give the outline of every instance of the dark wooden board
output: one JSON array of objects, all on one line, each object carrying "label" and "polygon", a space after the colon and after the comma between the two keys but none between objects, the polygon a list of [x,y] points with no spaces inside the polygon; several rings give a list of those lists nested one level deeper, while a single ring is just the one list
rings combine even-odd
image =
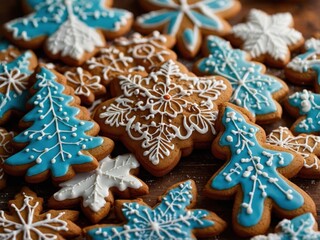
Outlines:
[{"label": "dark wooden board", "polygon": [[[198,200],[197,207],[211,210],[215,212],[231,224],[231,219],[232,201],[218,201],[202,197],[201,193],[204,186],[212,175],[223,163],[212,156],[209,150],[195,150],[190,156],[183,158],[175,169],[170,173],[164,177],[158,178],[152,176],[143,170],[141,170],[140,177],[150,186],[150,194],[142,198],[149,204],[152,205],[156,204],[157,197],[163,193],[167,187],[177,182],[189,179],[195,180],[198,188]],[[282,0],[241,0],[243,7],[241,13],[229,20],[233,24],[240,22],[246,15],[251,8],[256,8],[264,10],[269,13],[283,12],[288,11],[293,14],[296,28],[304,34],[305,38],[311,37],[315,32],[320,30],[320,1],[314,0],[302,0],[298,1]],[[23,178],[9,177],[8,181],[8,185],[4,190],[0,191],[0,209],[7,209],[7,204],[8,200],[13,198],[16,193],[19,192],[22,186],[27,185],[23,180]],[[17,0],[0,0],[0,25],[9,20],[22,14]],[[320,196],[319,192],[320,184],[320,180],[307,180],[295,178],[292,181],[308,192],[317,204],[318,214],[320,214]],[[48,181],[43,183],[34,185],[29,185],[38,195],[46,199],[58,189]],[[125,8],[132,11],[136,14],[141,13],[137,6],[137,0],[114,0],[115,6]],[[267,132],[280,125],[289,127],[293,120],[284,111],[283,119],[271,125],[263,126]],[[236,239],[232,232],[230,225],[227,230],[220,236],[216,239]],[[272,69],[268,69],[268,72],[284,79],[283,70]],[[126,151],[121,143],[117,143],[115,154],[122,153]],[[90,224],[82,214],[78,225],[85,226]],[[273,226],[280,220],[275,217],[273,219]],[[191,62],[182,61],[188,66],[192,66]],[[291,86],[291,91],[296,91],[298,88]],[[320,217],[318,217],[318,223],[320,223]],[[111,213],[109,218],[113,218]],[[108,219],[103,221],[109,221]]]}]

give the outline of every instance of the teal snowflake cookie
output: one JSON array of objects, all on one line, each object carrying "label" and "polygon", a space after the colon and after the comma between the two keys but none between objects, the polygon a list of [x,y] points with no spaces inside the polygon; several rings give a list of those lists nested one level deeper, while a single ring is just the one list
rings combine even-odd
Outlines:
[{"label": "teal snowflake cookie", "polygon": [[[27,100],[28,94],[29,82],[29,78],[33,72],[37,64],[37,59],[32,51],[26,51],[11,61],[9,62],[3,60],[7,59],[7,53],[0,54],[0,57],[3,57],[0,62],[0,124],[2,125],[8,121],[13,111],[24,112],[25,110],[25,104]],[[9,45],[3,44],[1,46],[4,51],[8,50]]]},{"label": "teal snowflake cookie", "polygon": [[251,240],[320,240],[320,232],[317,231],[317,225],[315,219],[311,213],[305,213],[305,214],[298,216],[291,220],[285,219],[280,222],[276,227],[276,233],[271,233],[266,236],[261,235],[253,237]]},{"label": "teal snowflake cookie", "polygon": [[285,103],[286,109],[295,116],[299,117],[291,127],[291,131],[296,134],[303,133],[311,133],[320,134],[320,116],[319,112],[320,106],[320,94],[314,93],[310,91],[304,89],[303,91],[294,93],[295,94],[290,95]]},{"label": "teal snowflake cookie", "polygon": [[232,85],[233,89],[233,94],[230,101],[233,103],[250,111],[256,118],[258,123],[268,123],[281,118],[282,110],[281,106],[275,101],[282,100],[288,92],[288,88],[286,84],[277,77],[265,74],[266,69],[264,65],[251,61],[247,53],[238,49],[233,49],[228,41],[214,36],[208,36],[205,47],[208,56],[198,61],[194,66],[195,72],[206,75],[219,75],[228,79]]},{"label": "teal snowflake cookie", "polygon": [[111,152],[113,146],[113,142],[107,138],[97,137],[93,137],[99,132],[99,127],[89,117],[88,113],[78,105],[77,100],[73,97],[71,89],[65,89],[65,79],[61,76],[41,66],[36,76],[36,81],[33,88],[36,91],[29,101],[33,108],[22,118],[22,125],[28,128],[14,138],[14,143],[19,147],[23,146],[24,148],[7,159],[6,158],[4,167],[7,172],[13,175],[24,175],[26,172],[26,180],[30,182],[39,182],[44,180],[51,174],[53,179],[57,181],[62,181],[67,180],[73,177],[75,172],[83,172],[90,171],[96,168],[100,159]]},{"label": "teal snowflake cookie", "polygon": [[[241,236],[246,237],[266,232],[270,223],[270,213],[272,205],[276,205],[281,211],[282,217],[292,217],[307,211],[315,212],[315,206],[311,198],[297,186],[282,176],[291,177],[298,173],[303,164],[303,158],[300,156],[283,148],[272,146],[265,143],[265,133],[262,128],[251,122],[245,114],[244,110],[231,104],[225,104],[221,110],[221,118],[219,123],[221,128],[218,136],[213,144],[213,154],[219,157],[224,157],[228,156],[230,158],[220,170],[210,179],[205,188],[207,195],[214,198],[232,198],[235,194],[235,204],[233,215],[234,230]],[[276,170],[281,167],[280,173]]]},{"label": "teal snowflake cookie", "polygon": [[62,60],[71,65],[79,65],[91,57],[99,48],[105,46],[105,40],[102,33],[108,38],[112,39],[126,33],[130,28],[133,17],[131,13],[125,10],[109,8],[109,1],[103,0],[24,0],[26,7],[35,11],[27,16],[13,20],[5,24],[5,33],[9,39],[21,47],[30,48],[38,48],[45,43],[45,51],[50,57]]},{"label": "teal snowflake cookie", "polygon": [[194,57],[198,52],[201,46],[203,36],[210,34],[225,35],[230,31],[231,27],[223,18],[231,17],[239,11],[241,7],[240,3],[236,0],[197,0],[193,1],[187,0],[139,0],[142,7],[151,12],[149,12],[138,17],[135,24],[138,31],[145,33],[149,33],[155,30],[161,30],[162,33],[176,37],[178,48],[183,55],[187,57]]},{"label": "teal snowflake cookie", "polygon": [[306,84],[310,85],[314,84],[316,88],[317,92],[319,92],[320,86],[320,39],[316,38],[310,38],[305,42],[304,46],[305,52],[295,57],[291,61],[287,66],[285,70],[286,77],[294,83],[299,84]]},{"label": "teal snowflake cookie", "polygon": [[190,209],[195,205],[196,197],[196,187],[192,179],[184,182],[173,185],[161,198],[160,202],[152,209],[141,200],[128,201],[120,200],[116,200],[116,211],[121,217],[126,222],[120,225],[98,225],[85,228],[85,232],[88,238],[93,240],[126,239],[195,239],[195,237],[207,237],[214,236],[222,232],[226,228],[226,223],[215,214],[206,210],[195,209],[197,210]]}]

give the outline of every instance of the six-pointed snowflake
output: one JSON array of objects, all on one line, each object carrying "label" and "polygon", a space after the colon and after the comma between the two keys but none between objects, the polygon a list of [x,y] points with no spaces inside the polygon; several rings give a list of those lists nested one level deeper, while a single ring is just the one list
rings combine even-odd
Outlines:
[{"label": "six-pointed snowflake", "polygon": [[[176,37],[181,53],[189,56],[195,56],[200,48],[202,39],[202,31],[207,34],[209,33],[214,34],[225,35],[228,31],[230,27],[228,23],[220,17],[220,13],[224,11],[224,16],[227,17],[231,14],[226,15],[227,12],[234,12],[239,9],[239,2],[235,0],[198,0],[194,1],[182,0],[174,1],[176,0],[149,0],[144,2],[143,6],[151,5],[152,9],[156,9],[156,11],[152,11],[137,18],[137,25],[141,31],[145,32],[145,31],[162,29],[162,32]],[[184,21],[188,21],[187,25],[183,24]]]},{"label": "six-pointed snowflake", "polygon": [[276,227],[276,233],[271,233],[266,236],[259,235],[252,238],[251,240],[320,240],[320,232],[314,230],[314,226],[316,222],[312,214],[311,213],[307,213],[296,217],[291,220],[285,219],[278,223]]},{"label": "six-pointed snowflake", "polygon": [[[99,167],[95,170],[91,172],[78,174],[72,179],[59,185],[62,189],[54,194],[54,200],[61,201],[82,197],[83,207],[89,207],[94,212],[98,212],[107,205],[107,201],[111,203],[113,202],[112,191],[113,188],[117,188],[121,197],[121,192],[131,188],[137,190],[145,185],[140,180],[130,173],[131,170],[139,167],[139,164],[132,153],[124,155],[120,155],[114,160],[108,156],[99,162]],[[104,214],[100,214],[99,219],[95,219],[94,222],[97,222],[108,214],[108,211]],[[88,215],[89,218],[93,218],[91,212]],[[140,193],[147,193],[148,190]]]},{"label": "six-pointed snowflake", "polygon": [[222,123],[224,127],[223,133],[219,139],[219,147],[228,147],[230,151],[230,159],[226,165],[217,172],[209,182],[211,188],[216,191],[232,189],[235,189],[229,193],[233,195],[236,190],[235,186],[240,185],[242,193],[241,205],[237,206],[238,214],[235,220],[240,226],[247,227],[253,227],[260,222],[264,211],[270,211],[270,209],[265,208],[264,205],[266,198],[270,198],[280,208],[284,210],[296,210],[303,206],[304,202],[303,196],[294,188],[288,184],[286,180],[277,172],[277,168],[284,168],[293,162],[294,157],[291,153],[277,151],[266,148],[259,142],[257,134],[263,134],[258,127],[252,123],[248,122],[240,112],[227,105],[222,113]]},{"label": "six-pointed snowflake", "polygon": [[320,161],[318,157],[320,154],[320,137],[311,134],[305,135],[307,134],[301,134],[295,137],[287,127],[279,127],[271,132],[267,137],[267,143],[285,148],[293,151],[301,155],[304,159],[304,167],[300,171],[300,176],[304,177],[313,178],[318,178],[320,175],[320,168],[319,170]]},{"label": "six-pointed snowflake", "polygon": [[260,10],[252,9],[249,14],[247,23],[242,23],[234,26],[232,30],[233,35],[243,41],[243,49],[249,52],[253,58],[260,58],[267,55],[271,57],[273,60],[266,59],[269,64],[275,61],[281,61],[285,65],[289,60],[290,52],[289,47],[293,46],[298,47],[303,43],[303,38],[302,34],[291,27],[293,23],[293,16],[289,13],[279,13],[271,16]]},{"label": "six-pointed snowflake", "polygon": [[[232,49],[230,43],[218,37],[209,36],[207,40],[207,48],[210,55],[196,63],[197,70],[204,74],[213,75],[219,75],[228,79],[232,85],[233,89],[233,94],[231,98],[231,102],[247,109],[255,116],[257,116],[257,121],[269,121],[278,116],[274,113],[279,111],[279,109],[274,101],[282,98],[286,95],[288,87],[279,79],[270,75],[264,74],[265,68],[261,65],[247,60],[246,52],[236,49]],[[273,95],[277,95],[277,99],[274,99]],[[267,118],[266,115],[272,116]]]},{"label": "six-pointed snowflake", "polygon": [[186,181],[168,191],[159,204],[153,209],[146,205],[140,202],[126,202],[121,206],[123,215],[128,222],[122,226],[102,226],[98,228],[88,228],[87,235],[96,240],[127,239],[194,239],[192,232],[194,229],[203,230],[214,225],[220,223],[205,219],[210,215],[210,212],[203,210],[192,210],[188,208],[193,198],[192,187],[193,187],[191,181]]},{"label": "six-pointed snowflake", "polygon": [[142,164],[150,162],[149,166],[158,170],[157,165],[161,162],[167,166],[163,167],[168,171],[174,167],[169,159],[176,158],[179,152],[175,150],[179,145],[175,143],[191,140],[194,134],[201,134],[210,138],[215,134],[215,121],[217,117],[217,107],[220,103],[229,99],[227,82],[223,79],[214,77],[203,78],[199,78],[189,73],[185,73],[182,65],[170,60],[151,72],[147,77],[137,74],[119,77],[119,81],[115,83],[115,87],[121,90],[123,94],[100,105],[95,114],[95,120],[99,123],[109,127],[102,127],[103,133],[108,134],[109,130],[115,127],[124,129],[118,132],[124,131],[125,139],[131,139],[123,142],[132,150],[131,144],[138,141],[144,157],[143,159],[137,155]]},{"label": "six-pointed snowflake", "polygon": [[105,0],[37,0],[39,1],[29,0],[26,5],[36,12],[32,14],[9,22],[5,24],[6,31],[10,32],[14,41],[18,44],[24,45],[44,36],[47,36],[46,45],[51,57],[56,57],[60,56],[62,61],[67,58],[75,64],[79,64],[87,59],[83,56],[91,57],[97,47],[101,47],[105,45],[105,40],[97,31],[97,29],[108,32],[113,32],[113,35],[120,35],[115,32],[123,32],[123,29],[128,29],[132,14],[127,11],[118,9],[111,9],[105,8]]},{"label": "six-pointed snowflake", "polygon": [[76,237],[81,233],[81,229],[70,221],[77,219],[77,212],[68,210],[62,211],[50,211],[41,214],[42,208],[42,199],[38,198],[36,194],[27,188],[23,188],[20,194],[16,195],[15,200],[11,201],[9,207],[12,210],[10,214],[0,210],[0,239],[2,240],[31,239],[48,240],[61,239],[67,231],[69,237]]}]

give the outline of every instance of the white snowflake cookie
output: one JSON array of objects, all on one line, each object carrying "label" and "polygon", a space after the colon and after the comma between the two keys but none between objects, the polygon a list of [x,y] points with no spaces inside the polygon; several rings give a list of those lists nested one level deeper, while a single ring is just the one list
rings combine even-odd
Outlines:
[{"label": "white snowflake cookie", "polygon": [[230,39],[232,43],[237,46],[240,46],[250,54],[256,60],[264,62],[270,66],[279,67],[284,67],[290,60],[290,51],[297,49],[304,43],[304,39],[301,33],[297,31],[293,28],[294,23],[292,15],[289,13],[281,13],[270,15],[260,10],[252,9],[249,13],[248,18],[246,23],[243,23],[233,26]]}]

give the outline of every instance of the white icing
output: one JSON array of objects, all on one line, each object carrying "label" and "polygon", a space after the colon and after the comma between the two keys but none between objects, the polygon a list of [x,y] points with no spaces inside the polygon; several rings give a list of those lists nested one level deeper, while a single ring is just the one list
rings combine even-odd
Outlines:
[{"label": "white icing", "polygon": [[78,67],[75,73],[68,71],[64,74],[67,80],[67,82],[71,83],[74,85],[76,85],[74,93],[81,96],[82,95],[88,97],[93,93],[103,87],[100,83],[101,80],[99,76],[91,76],[87,74],[84,74],[82,67]]},{"label": "white icing", "polygon": [[18,221],[13,221],[9,218],[7,218],[4,211],[0,210],[0,227],[2,227],[4,231],[0,233],[0,239],[7,240],[16,240],[20,239],[29,240],[33,239],[32,234],[36,235],[37,239],[46,240],[52,240],[59,239],[57,235],[53,233],[46,233],[46,228],[57,232],[62,231],[68,231],[67,222],[60,219],[66,212],[60,212],[57,216],[53,217],[48,213],[44,220],[37,221],[37,218],[35,218],[35,214],[40,214],[36,211],[39,207],[40,202],[36,202],[32,204],[33,197],[29,196],[25,193],[23,193],[24,197],[23,204],[21,208],[17,208],[16,204],[11,204],[10,206],[14,211],[18,218]]},{"label": "white icing", "polygon": [[268,54],[276,60],[284,60],[288,56],[289,52],[288,46],[294,45],[303,40],[302,34],[291,27],[293,20],[293,16],[289,13],[279,13],[274,15],[268,16],[265,12],[255,9],[250,11],[248,18],[248,22],[236,25],[233,27],[232,32],[235,36],[243,40],[244,43],[243,48],[250,53],[251,56],[255,58],[265,54]]},{"label": "white icing", "polygon": [[[208,77],[204,78],[192,77],[180,71],[179,67],[174,61],[170,60],[165,63],[156,71],[150,73],[148,77],[143,77],[139,74],[124,76],[119,76],[120,84],[123,95],[119,96],[108,108],[104,107],[99,115],[104,121],[106,125],[120,127],[125,127],[126,132],[131,139],[137,141],[142,141],[141,147],[145,150],[143,155],[148,157],[151,162],[155,165],[159,164],[160,160],[170,155],[175,146],[172,141],[175,139],[184,140],[189,139],[194,132],[205,134],[209,132],[216,133],[214,126],[217,116],[216,106],[214,102],[220,97],[227,88],[223,80],[216,80],[215,77]],[[138,116],[140,115],[139,111],[144,113],[140,118],[145,120],[140,122]],[[157,117],[161,118],[157,121],[152,120]],[[173,122],[176,118],[178,122]]]},{"label": "white icing", "polygon": [[[315,149],[319,147],[320,141],[320,137],[313,135],[305,135],[293,136],[288,128],[284,127],[280,127],[274,130],[268,135],[267,139],[267,143],[285,148],[293,151],[301,155],[304,159],[304,168],[311,169],[311,168],[315,169],[319,169],[319,161],[318,157],[314,153]],[[312,158],[313,162],[309,163],[305,160]]]},{"label": "white icing", "polygon": [[130,154],[122,155],[113,160],[108,156],[99,162],[99,166],[96,170],[86,173],[77,174],[74,178],[64,183],[60,184],[61,190],[54,194],[54,198],[59,201],[60,201],[82,197],[84,207],[89,207],[92,211],[97,212],[101,210],[105,205],[107,203],[105,198],[109,196],[111,188],[115,187],[122,191],[126,190],[128,188],[139,189],[143,184],[134,176],[130,174],[130,171],[139,167],[139,164],[134,155]]},{"label": "white icing", "polygon": [[3,169],[1,166],[8,157],[13,153],[13,149],[11,145],[10,147],[9,145],[11,141],[14,136],[14,133],[12,132],[8,132],[2,128],[0,128],[0,146],[2,154],[1,152],[0,156],[0,180],[1,182],[4,178],[5,174]]}]

